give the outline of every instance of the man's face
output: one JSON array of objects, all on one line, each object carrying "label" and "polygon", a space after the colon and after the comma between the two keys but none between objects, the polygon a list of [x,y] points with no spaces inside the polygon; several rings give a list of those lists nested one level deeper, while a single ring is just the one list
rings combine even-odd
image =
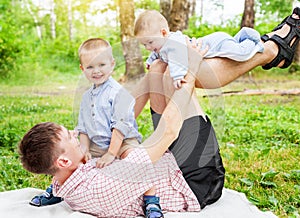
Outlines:
[{"label": "man's face", "polygon": [[81,146],[79,141],[78,138],[78,132],[76,131],[71,131],[62,126],[62,130],[60,134],[61,135],[61,139],[60,146],[65,151],[64,154],[67,158],[71,160],[75,168],[77,168],[80,163],[84,163],[85,152],[84,146]]}]

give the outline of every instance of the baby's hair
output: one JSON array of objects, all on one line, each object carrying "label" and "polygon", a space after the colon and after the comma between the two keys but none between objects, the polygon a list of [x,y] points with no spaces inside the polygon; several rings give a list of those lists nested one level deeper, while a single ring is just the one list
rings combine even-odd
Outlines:
[{"label": "baby's hair", "polygon": [[79,48],[78,51],[80,62],[81,64],[81,59],[82,55],[89,53],[89,52],[104,49],[109,49],[112,55],[112,50],[111,46],[109,42],[101,38],[90,38],[82,43]]},{"label": "baby's hair", "polygon": [[146,31],[156,29],[159,31],[163,28],[164,28],[169,31],[168,23],[166,19],[162,14],[155,10],[147,10],[145,11],[139,15],[135,23],[134,30],[134,35],[137,36],[137,35]]}]

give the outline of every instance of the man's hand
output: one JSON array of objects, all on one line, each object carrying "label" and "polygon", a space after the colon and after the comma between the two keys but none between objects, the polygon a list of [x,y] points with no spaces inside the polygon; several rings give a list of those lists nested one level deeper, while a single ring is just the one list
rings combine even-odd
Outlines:
[{"label": "man's hand", "polygon": [[186,39],[187,46],[188,50],[189,70],[190,73],[195,76],[198,72],[201,64],[202,62],[203,57],[207,52],[209,48],[207,45],[202,51],[201,49],[202,45],[202,41],[200,40],[201,39],[197,40],[194,38],[192,38],[191,41],[188,39]]},{"label": "man's hand", "polygon": [[115,156],[110,152],[108,151],[107,153],[102,156],[98,161],[97,159],[96,166],[96,167],[101,168],[102,168],[108,165],[114,161],[115,160]]}]

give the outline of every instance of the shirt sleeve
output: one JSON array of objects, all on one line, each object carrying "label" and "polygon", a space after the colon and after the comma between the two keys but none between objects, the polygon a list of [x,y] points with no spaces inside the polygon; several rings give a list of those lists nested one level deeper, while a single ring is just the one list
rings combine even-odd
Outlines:
[{"label": "shirt sleeve", "polygon": [[136,134],[132,135],[133,133],[137,131],[134,126],[135,120],[134,113],[134,109],[135,101],[133,97],[128,91],[123,88],[121,88],[116,94],[116,95],[113,101],[112,108],[111,129],[115,128],[119,130],[124,136],[126,138],[136,137]]},{"label": "shirt sleeve", "polygon": [[151,53],[147,59],[146,61],[147,69],[149,69],[149,66],[157,59],[159,59],[159,55],[155,52],[151,52]]},{"label": "shirt sleeve", "polygon": [[178,31],[176,32],[171,35],[166,43],[166,47],[168,52],[168,64],[170,71],[170,76],[175,80],[183,79],[187,72],[188,68],[188,55],[185,36],[180,32]]}]

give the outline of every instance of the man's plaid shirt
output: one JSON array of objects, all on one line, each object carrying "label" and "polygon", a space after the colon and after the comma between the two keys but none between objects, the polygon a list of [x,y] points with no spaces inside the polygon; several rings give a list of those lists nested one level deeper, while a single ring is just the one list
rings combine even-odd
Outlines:
[{"label": "man's plaid shirt", "polygon": [[142,207],[142,197],[145,192],[155,185],[156,189],[156,196],[160,197],[160,205],[164,211],[200,211],[200,206],[195,196],[184,179],[182,173],[179,169],[173,156],[171,153],[166,153],[157,163],[152,164],[146,150],[136,148],[124,160],[116,160],[110,165],[101,169],[95,167],[95,159],[79,166],[77,170],[68,178],[62,186],[54,182],[54,193],[56,196],[63,197],[66,203],[74,210],[92,214],[99,217],[133,217],[143,214]]}]

